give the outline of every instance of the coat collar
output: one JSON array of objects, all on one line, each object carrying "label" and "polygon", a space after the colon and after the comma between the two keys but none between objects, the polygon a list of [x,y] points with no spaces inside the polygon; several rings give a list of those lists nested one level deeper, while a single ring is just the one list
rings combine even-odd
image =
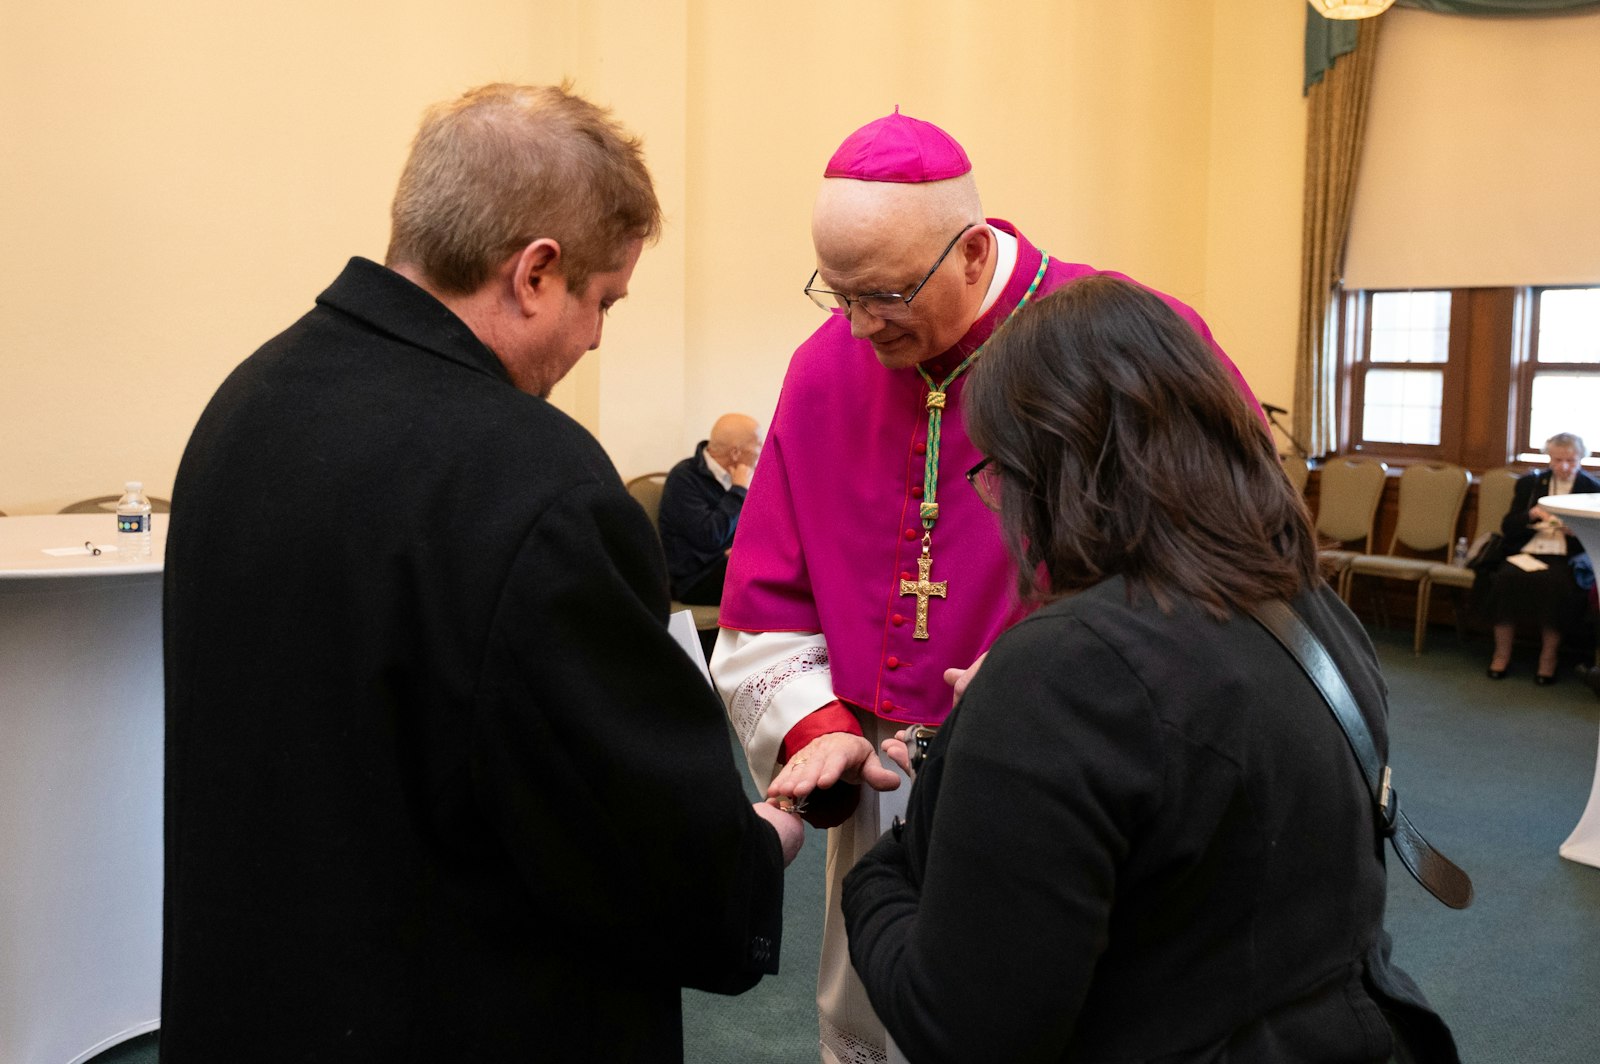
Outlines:
[{"label": "coat collar", "polygon": [[463,321],[435,297],[400,274],[360,256],[351,258],[339,276],[316,300],[317,304],[354,317],[370,328],[469,369],[489,375],[510,384],[510,377],[496,355],[480,340]]}]

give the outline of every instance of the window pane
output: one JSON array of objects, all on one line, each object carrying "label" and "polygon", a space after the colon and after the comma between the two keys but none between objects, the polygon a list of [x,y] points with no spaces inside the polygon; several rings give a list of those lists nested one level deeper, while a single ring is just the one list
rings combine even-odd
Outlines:
[{"label": "window pane", "polygon": [[1373,369],[1366,372],[1362,435],[1364,440],[1422,445],[1436,445],[1440,443],[1443,371],[1418,371]]},{"label": "window pane", "polygon": [[1408,362],[1442,363],[1448,360],[1451,291],[1374,292],[1371,297],[1371,360],[1375,362]]},{"label": "window pane", "polygon": [[1600,288],[1546,290],[1540,293],[1537,357],[1540,362],[1600,363]]},{"label": "window pane", "polygon": [[1593,449],[1600,441],[1600,425],[1596,422],[1600,411],[1600,375],[1571,373],[1539,373],[1534,377],[1530,410],[1530,436],[1525,448],[1532,453],[1541,450],[1545,440],[1560,432],[1573,432],[1584,438],[1586,444]]}]

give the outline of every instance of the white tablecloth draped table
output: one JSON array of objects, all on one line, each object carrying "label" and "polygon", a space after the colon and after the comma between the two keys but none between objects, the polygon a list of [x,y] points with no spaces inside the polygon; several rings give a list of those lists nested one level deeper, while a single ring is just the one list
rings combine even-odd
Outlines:
[{"label": "white tablecloth draped table", "polygon": [[[163,723],[161,592],[166,515],[155,515],[153,558],[126,560],[115,551],[115,516],[93,514],[0,518],[0,1064],[80,1064],[115,1043],[159,1026],[161,947]],[[108,548],[98,557],[84,549],[85,542]]]},{"label": "white tablecloth draped table", "polygon": [[[1592,559],[1600,559],[1600,494],[1547,496],[1538,503],[1545,509],[1560,516],[1584,545]],[[1600,742],[1597,742],[1596,774],[1586,808],[1573,832],[1559,848],[1560,857],[1600,868]]]}]

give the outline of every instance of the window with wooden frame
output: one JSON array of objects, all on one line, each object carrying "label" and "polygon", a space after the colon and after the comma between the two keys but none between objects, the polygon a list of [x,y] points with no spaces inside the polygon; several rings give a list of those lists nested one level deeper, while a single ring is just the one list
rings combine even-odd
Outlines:
[{"label": "window with wooden frame", "polygon": [[1577,432],[1591,448],[1600,447],[1600,350],[1600,287],[1568,288],[1545,287],[1522,290],[1527,312],[1522,316],[1527,323],[1517,375],[1516,436],[1519,457],[1530,458],[1541,452],[1545,441],[1559,432]]},{"label": "window with wooden frame", "polygon": [[1347,291],[1341,301],[1340,343],[1345,356],[1340,384],[1340,453],[1364,453],[1402,464],[1409,460],[1445,460],[1479,471],[1515,461],[1541,463],[1543,442],[1556,432],[1575,432],[1600,449],[1600,286]]},{"label": "window with wooden frame", "polygon": [[1351,292],[1344,302],[1345,400],[1342,404],[1345,450],[1396,457],[1453,461],[1460,448],[1464,351],[1461,339],[1469,332],[1464,323],[1465,306],[1449,289]]}]

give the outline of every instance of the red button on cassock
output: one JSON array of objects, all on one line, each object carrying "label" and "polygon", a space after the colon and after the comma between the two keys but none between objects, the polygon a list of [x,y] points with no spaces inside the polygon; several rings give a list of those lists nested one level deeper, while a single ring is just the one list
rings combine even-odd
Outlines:
[{"label": "red button on cassock", "polygon": [[905,620],[904,616],[897,613],[892,615],[891,620],[892,624],[896,626],[900,626],[904,624]]},{"label": "red button on cassock", "polygon": [[914,528],[909,528],[904,532],[904,538],[908,541],[916,540],[917,533]]},{"label": "red button on cassock", "polygon": [[891,701],[887,699],[883,699],[880,705],[880,708],[885,711],[891,711],[894,707]]},{"label": "red button on cassock", "polygon": [[914,453],[920,456],[925,455],[927,451],[927,447],[925,443],[920,442],[914,445]]},{"label": "red button on cassock", "polygon": [[896,669],[899,665],[898,657],[890,656],[885,661],[886,666],[890,669]]},{"label": "red button on cassock", "polygon": [[911,494],[913,498],[922,498],[924,494],[924,489],[922,485],[914,485],[911,490]]}]

